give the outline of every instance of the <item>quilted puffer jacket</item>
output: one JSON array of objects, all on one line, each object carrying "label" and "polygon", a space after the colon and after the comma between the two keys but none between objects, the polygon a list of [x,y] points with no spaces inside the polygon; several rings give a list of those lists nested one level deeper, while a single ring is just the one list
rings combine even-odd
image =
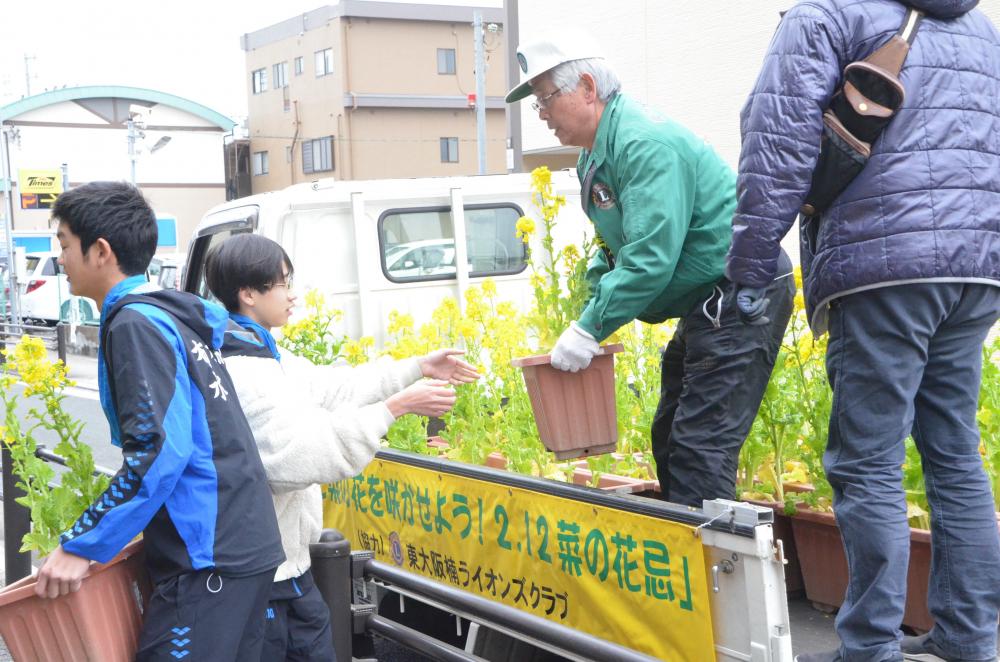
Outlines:
[{"label": "quilted puffer jacket", "polygon": [[[987,17],[975,8],[979,0],[911,0],[910,5],[926,13],[900,76],[908,93],[900,111],[874,144],[866,167],[820,219],[804,223],[800,229],[807,309],[814,331],[825,332],[828,304],[834,298],[863,290],[917,281],[981,282],[1000,286],[1000,36]],[[823,115],[848,63],[865,58],[894,35],[904,20],[906,6],[893,0],[808,0],[798,3],[783,18],[771,44],[754,89],[741,114],[742,147],[738,178],[738,203],[726,273],[732,281],[761,287],[774,276],[781,238],[789,231],[807,192],[820,147]]]}]

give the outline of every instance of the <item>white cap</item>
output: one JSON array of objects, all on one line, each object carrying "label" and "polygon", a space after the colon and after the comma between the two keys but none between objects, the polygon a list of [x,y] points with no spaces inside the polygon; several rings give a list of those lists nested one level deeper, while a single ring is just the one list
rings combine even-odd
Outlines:
[{"label": "white cap", "polygon": [[521,100],[532,93],[530,81],[561,64],[576,60],[605,57],[600,49],[590,37],[581,31],[567,29],[530,43],[519,45],[517,52],[517,60],[523,75],[521,83],[508,92],[504,101],[511,103]]}]

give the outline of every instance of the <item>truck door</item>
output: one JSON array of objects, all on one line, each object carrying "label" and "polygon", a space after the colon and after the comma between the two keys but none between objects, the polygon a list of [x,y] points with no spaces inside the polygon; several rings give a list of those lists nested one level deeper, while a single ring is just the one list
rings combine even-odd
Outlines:
[{"label": "truck door", "polygon": [[258,206],[251,206],[225,210],[207,218],[210,224],[203,227],[190,242],[186,266],[181,278],[184,290],[208,299],[214,299],[207,286],[204,271],[204,262],[209,249],[235,234],[252,231],[256,228],[259,210]]}]

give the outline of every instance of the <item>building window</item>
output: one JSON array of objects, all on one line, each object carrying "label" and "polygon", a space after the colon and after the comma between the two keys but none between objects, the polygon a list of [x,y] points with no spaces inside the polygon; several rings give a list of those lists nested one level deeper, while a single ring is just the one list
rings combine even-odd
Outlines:
[{"label": "building window", "polygon": [[315,52],[315,61],[316,77],[324,76],[333,73],[333,48],[328,48],[323,50]]},{"label": "building window", "polygon": [[455,62],[456,53],[455,49],[443,49],[439,48],[437,51],[437,64],[438,74],[447,75],[452,75],[456,73],[456,60]]},{"label": "building window", "polygon": [[[392,282],[456,279],[456,254],[451,209],[443,208],[395,209],[384,212],[379,220],[379,235],[383,273]],[[466,258],[469,275],[474,278],[519,273],[526,268],[526,248],[524,243],[516,237],[516,222],[523,212],[514,205],[469,205],[464,208],[466,228]]]},{"label": "building window", "polygon": [[267,73],[266,69],[259,69],[252,72],[252,88],[253,94],[259,94],[267,91]]},{"label": "building window", "polygon": [[268,151],[253,152],[253,175],[256,176],[265,175],[269,173]]},{"label": "building window", "polygon": [[275,89],[283,88],[288,85],[288,61],[273,64],[273,83]]},{"label": "building window", "polygon": [[458,137],[442,137],[440,140],[440,154],[441,162],[446,163],[456,163],[459,161],[458,146]]},{"label": "building window", "polygon": [[330,171],[334,170],[333,147],[333,136],[328,136],[312,140],[305,140],[302,144],[302,151],[303,173],[307,174],[312,173]]},{"label": "building window", "polygon": [[304,70],[304,58],[301,56],[299,56],[294,59],[294,74],[297,76],[302,74]]}]

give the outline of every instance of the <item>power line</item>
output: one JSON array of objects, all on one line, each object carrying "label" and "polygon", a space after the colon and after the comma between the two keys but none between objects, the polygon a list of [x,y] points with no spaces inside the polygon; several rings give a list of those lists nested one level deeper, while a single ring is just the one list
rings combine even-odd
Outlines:
[{"label": "power line", "polygon": [[[375,138],[371,139],[363,138],[357,139],[343,138],[336,136],[332,136],[338,141],[350,143],[372,143],[387,144],[410,143],[428,143],[437,144],[442,137],[455,137],[453,136],[442,136],[434,138],[390,139],[379,139]],[[292,140],[293,136],[289,135],[282,136],[268,135],[254,135],[247,138],[250,140]],[[458,137],[459,143],[475,143],[477,138],[464,138]],[[506,144],[506,139],[497,138],[487,139],[487,142],[501,143]]]}]

